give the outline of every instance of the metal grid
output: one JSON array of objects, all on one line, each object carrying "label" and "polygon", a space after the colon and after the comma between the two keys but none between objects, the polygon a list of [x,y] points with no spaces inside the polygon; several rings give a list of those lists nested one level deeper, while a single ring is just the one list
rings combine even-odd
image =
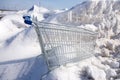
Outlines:
[{"label": "metal grid", "polygon": [[46,58],[49,69],[53,69],[60,66],[61,65],[63,65],[67,63],[71,63],[75,62],[91,57],[94,53],[94,48],[95,42],[97,35],[97,33],[81,28],[77,28],[69,26],[64,25],[60,25],[48,23],[44,23],[40,22],[38,23],[36,23],[35,28],[37,32],[41,47],[43,51],[45,58]]}]

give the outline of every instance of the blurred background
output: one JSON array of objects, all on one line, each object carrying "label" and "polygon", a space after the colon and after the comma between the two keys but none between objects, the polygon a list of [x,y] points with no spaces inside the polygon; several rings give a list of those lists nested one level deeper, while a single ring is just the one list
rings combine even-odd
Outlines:
[{"label": "blurred background", "polygon": [[3,9],[8,10],[18,10],[29,9],[31,6],[36,5],[45,7],[49,9],[60,9],[71,8],[71,6],[73,6],[82,2],[86,0],[0,0],[0,9],[1,9],[5,10]]}]

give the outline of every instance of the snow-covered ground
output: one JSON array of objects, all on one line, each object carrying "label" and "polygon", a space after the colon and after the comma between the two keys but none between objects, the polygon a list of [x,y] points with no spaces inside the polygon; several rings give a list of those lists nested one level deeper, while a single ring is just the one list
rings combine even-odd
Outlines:
[{"label": "snow-covered ground", "polygon": [[[77,5],[66,11],[60,10],[51,11],[47,9],[42,7],[38,7],[34,5],[31,9],[22,11],[15,12],[11,14],[5,14],[5,16],[1,19],[0,20],[0,80],[40,80],[42,76],[42,80],[119,80],[120,78],[120,25],[120,1],[114,0],[116,1],[110,0],[101,0],[103,1],[98,0],[96,1],[87,1],[83,3]],[[47,74],[48,70],[48,69],[44,58],[41,52],[38,39],[35,31],[33,27],[28,25],[24,23],[23,16],[24,15],[30,15],[35,18],[36,16],[39,21],[51,22],[52,23],[63,24],[76,25],[76,27],[80,27],[92,30],[93,31],[98,31],[98,38],[96,42],[95,56],[79,62],[75,63],[70,63],[55,69]]]}]

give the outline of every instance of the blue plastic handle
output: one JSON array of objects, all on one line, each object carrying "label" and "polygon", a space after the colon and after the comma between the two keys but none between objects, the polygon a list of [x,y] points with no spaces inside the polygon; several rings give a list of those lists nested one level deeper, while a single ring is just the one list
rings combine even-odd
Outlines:
[{"label": "blue plastic handle", "polygon": [[25,23],[29,25],[32,25],[31,17],[29,16],[23,16],[24,22]]}]

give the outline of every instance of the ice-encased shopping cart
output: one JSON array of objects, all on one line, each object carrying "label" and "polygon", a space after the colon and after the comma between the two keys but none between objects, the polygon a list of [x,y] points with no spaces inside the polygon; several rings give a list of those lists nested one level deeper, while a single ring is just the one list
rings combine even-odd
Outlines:
[{"label": "ice-encased shopping cart", "polygon": [[37,22],[35,23],[34,24],[35,30],[36,30],[41,47],[42,51],[47,62],[48,67],[50,70],[60,66],[60,65],[64,65],[68,63],[71,63],[83,60],[88,58],[94,55],[94,50],[95,42],[97,37],[97,33],[83,28],[78,28],[75,26],[60,25],[56,24],[41,22]]}]

